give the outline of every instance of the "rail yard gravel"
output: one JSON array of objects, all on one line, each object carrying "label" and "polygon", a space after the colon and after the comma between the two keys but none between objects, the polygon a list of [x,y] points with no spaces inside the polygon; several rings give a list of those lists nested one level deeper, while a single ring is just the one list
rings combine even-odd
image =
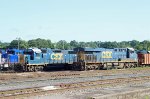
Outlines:
[{"label": "rail yard gravel", "polygon": [[[32,88],[36,87],[47,88],[53,88],[53,86],[61,85],[66,84],[70,84],[75,83],[92,81],[105,80],[122,78],[123,79],[127,78],[142,77],[146,77],[146,76],[150,77],[150,68],[147,67],[145,68],[128,69],[124,70],[125,69],[117,70],[113,70],[93,71],[69,71],[49,72],[45,72],[29,73],[31,72],[25,73],[11,73],[12,77],[11,77],[9,73],[1,73],[0,80],[0,91],[14,90],[17,89]],[[130,83],[114,85],[108,87],[106,86],[102,88],[101,87],[97,87],[82,89],[71,89],[73,90],[68,89],[68,90],[56,93],[50,94],[52,93],[48,93],[41,95],[34,96],[30,95],[22,98],[29,99],[64,99],[88,99],[95,98],[99,99],[103,98],[105,99],[107,95],[111,95],[124,92],[141,90],[150,88],[150,82],[148,81],[142,81],[138,83]],[[120,98],[118,99],[122,99],[124,98]],[[6,79],[2,79],[2,78],[4,78]],[[14,78],[15,76],[15,79],[12,78]],[[10,82],[9,80],[10,78]]]}]

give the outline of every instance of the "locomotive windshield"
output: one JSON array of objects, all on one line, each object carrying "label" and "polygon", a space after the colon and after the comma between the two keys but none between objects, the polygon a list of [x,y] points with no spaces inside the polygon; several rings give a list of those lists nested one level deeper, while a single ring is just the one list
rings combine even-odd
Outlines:
[{"label": "locomotive windshield", "polygon": [[6,52],[8,53],[6,54],[13,54],[14,56],[15,52],[15,51],[10,50]]},{"label": "locomotive windshield", "polygon": [[45,49],[41,49],[42,53],[47,53],[47,50]]},{"label": "locomotive windshield", "polygon": [[55,50],[52,52],[57,53],[61,53],[61,50]]},{"label": "locomotive windshield", "polygon": [[34,52],[31,50],[25,50],[23,53],[27,55],[30,55],[30,59],[33,60],[34,60]]},{"label": "locomotive windshield", "polygon": [[68,51],[68,54],[76,54],[76,52],[74,51]]},{"label": "locomotive windshield", "polygon": [[24,54],[32,55],[33,53],[33,51],[27,50],[23,52],[25,53]]}]

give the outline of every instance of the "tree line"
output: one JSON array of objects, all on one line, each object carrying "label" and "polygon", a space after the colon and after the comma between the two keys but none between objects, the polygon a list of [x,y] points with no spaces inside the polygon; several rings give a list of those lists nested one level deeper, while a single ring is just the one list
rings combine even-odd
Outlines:
[{"label": "tree line", "polygon": [[137,50],[150,50],[150,41],[148,40],[141,41],[141,42],[136,40],[128,41],[123,41],[119,42],[113,41],[112,42],[108,41],[103,42],[99,41],[82,42],[79,42],[75,40],[73,40],[69,42],[65,41],[66,40],[61,40],[57,42],[53,42],[50,40],[43,39],[39,38],[35,39],[34,39],[26,41],[21,39],[19,40],[13,40],[9,43],[6,43],[0,42],[0,48],[18,48],[18,44],[20,49],[24,49],[32,47],[42,48],[63,49],[72,49],[76,47],[83,47],[98,48],[98,47],[101,48],[124,48],[129,47],[133,48]]}]

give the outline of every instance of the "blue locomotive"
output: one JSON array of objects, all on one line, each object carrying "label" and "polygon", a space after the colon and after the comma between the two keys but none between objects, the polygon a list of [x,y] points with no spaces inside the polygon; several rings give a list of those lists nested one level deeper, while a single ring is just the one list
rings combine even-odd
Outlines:
[{"label": "blue locomotive", "polygon": [[73,69],[76,70],[88,70],[95,69],[114,68],[118,68],[120,67],[125,68],[136,67],[137,65],[137,54],[135,50],[131,48],[114,48],[110,49],[100,48],[94,48],[96,49],[90,48],[75,48],[74,51],[76,52],[77,56],[77,61],[73,63]]},{"label": "blue locomotive", "polygon": [[0,68],[4,67],[5,60],[7,56],[5,53],[6,53],[4,49],[0,49]]},{"label": "blue locomotive", "polygon": [[16,64],[20,64],[19,61],[19,55],[22,54],[23,54],[23,50],[13,49],[6,49],[8,50],[3,50],[1,54],[1,60],[0,58],[1,62],[1,68],[4,70],[9,70],[7,69],[11,70],[14,70],[16,65]]},{"label": "blue locomotive", "polygon": [[59,67],[64,68],[65,68],[68,66],[66,65],[73,64],[75,57],[75,53],[74,55],[73,50],[63,50],[57,49],[41,48],[42,49],[34,48],[30,48],[24,51],[24,58],[22,58],[22,62],[24,62],[24,70],[27,71],[33,71],[44,70],[42,69],[49,66],[50,67],[56,66],[55,67],[61,68]]}]

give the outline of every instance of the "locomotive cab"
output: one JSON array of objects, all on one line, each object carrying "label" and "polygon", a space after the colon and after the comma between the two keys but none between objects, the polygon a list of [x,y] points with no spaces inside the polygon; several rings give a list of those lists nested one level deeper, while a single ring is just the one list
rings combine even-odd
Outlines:
[{"label": "locomotive cab", "polygon": [[77,57],[77,59],[73,64],[73,66],[74,64],[73,69],[82,70],[88,70],[95,69],[99,69],[101,64],[100,63],[100,56],[102,52],[103,49],[104,51],[104,48],[94,48],[96,49],[90,48],[84,48],[78,47],[80,48],[75,48],[74,51],[77,55],[76,59]]},{"label": "locomotive cab", "polygon": [[22,58],[21,55],[23,54],[23,50],[13,49],[9,49],[7,50],[6,51],[6,52],[2,54],[2,60],[4,65],[3,68],[5,70],[15,70],[17,68],[19,68],[15,66],[19,64],[20,64],[20,58]]},{"label": "locomotive cab", "polygon": [[126,55],[127,58],[132,60],[133,61],[137,61],[137,55],[136,51],[132,48],[127,48],[127,57]]},{"label": "locomotive cab", "polygon": [[6,58],[8,58],[8,62],[11,63],[19,63],[20,59],[19,60],[20,57],[18,56],[23,54],[23,50],[13,49],[8,49],[7,52],[8,57]]},{"label": "locomotive cab", "polygon": [[28,64],[33,64],[40,63],[42,58],[43,58],[42,55],[43,57],[42,52],[40,49],[36,48],[30,48],[26,50],[25,49],[24,53],[26,57],[25,59]]},{"label": "locomotive cab", "polygon": [[34,71],[43,70],[43,68],[45,65],[46,64],[44,60],[43,62],[44,57],[42,52],[41,49],[35,48],[30,48],[24,51],[24,54],[25,58],[24,56],[25,60],[25,71]]}]

